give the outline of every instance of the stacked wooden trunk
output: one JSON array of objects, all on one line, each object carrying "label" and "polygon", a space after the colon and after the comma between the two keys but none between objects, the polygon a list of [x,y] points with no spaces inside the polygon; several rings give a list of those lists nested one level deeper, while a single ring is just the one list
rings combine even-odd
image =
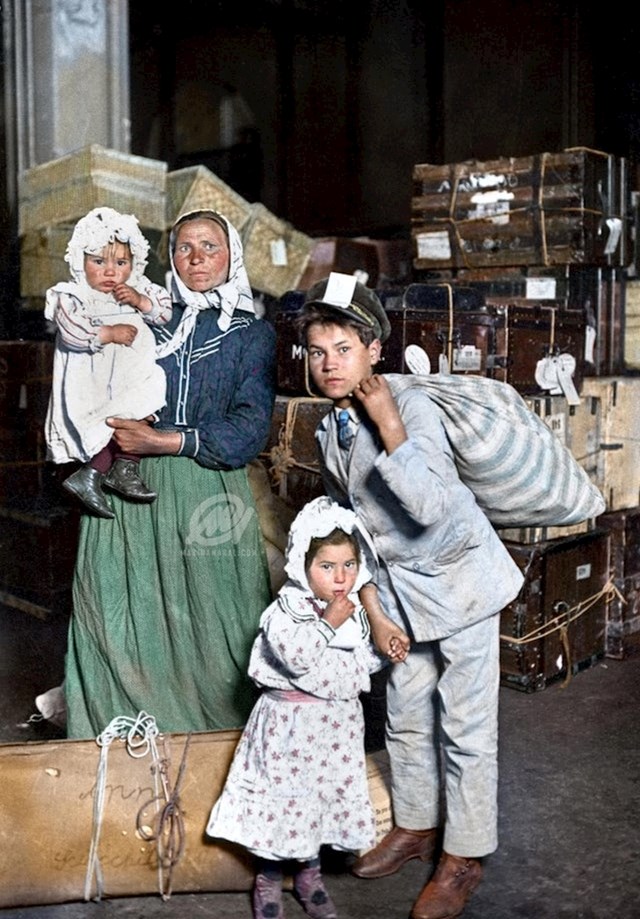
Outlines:
[{"label": "stacked wooden trunk", "polygon": [[53,344],[46,341],[0,341],[0,552],[0,601],[43,619],[69,608],[71,582],[77,542],[78,512],[71,502],[67,501],[61,488],[58,470],[46,461],[46,447],[44,439],[44,423],[51,385]]},{"label": "stacked wooden trunk", "polygon": [[[639,626],[633,611],[634,555],[628,546],[636,540],[634,526],[624,524],[640,502],[640,468],[637,431],[640,382],[625,354],[625,296],[632,257],[633,225],[627,165],[623,158],[582,147],[556,153],[440,166],[416,165],[413,172],[412,231],[415,270],[422,281],[469,288],[482,292],[485,308],[494,321],[504,320],[506,346],[491,348],[503,379],[512,384],[569,448],[606,498],[607,514],[571,528],[525,528],[499,531],[525,576],[523,591],[502,614],[501,658],[504,682],[530,691],[571,674],[604,655],[620,657],[633,651]],[[446,331],[450,350],[470,344],[462,314],[454,314]],[[456,373],[455,357],[449,363]]]}]

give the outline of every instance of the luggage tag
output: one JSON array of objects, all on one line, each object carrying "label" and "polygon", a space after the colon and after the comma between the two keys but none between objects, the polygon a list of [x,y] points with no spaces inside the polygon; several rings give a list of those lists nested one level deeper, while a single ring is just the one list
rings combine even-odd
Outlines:
[{"label": "luggage tag", "polygon": [[431,371],[431,365],[429,357],[425,350],[418,345],[412,344],[406,347],[404,353],[404,360],[411,373],[415,375],[429,375]]},{"label": "luggage tag", "polygon": [[581,401],[572,379],[576,366],[575,358],[570,354],[565,353],[557,355],[548,356],[538,361],[535,373],[535,380],[541,388],[549,391],[550,395],[564,395],[569,405],[579,405]]},{"label": "luggage tag", "polygon": [[273,266],[284,267],[288,265],[286,241],[283,238],[279,238],[270,242],[270,247],[271,261]]},{"label": "luggage tag", "polygon": [[453,350],[453,368],[455,372],[471,372],[480,373],[482,366],[482,351],[473,345],[464,345]]},{"label": "luggage tag", "polygon": [[606,221],[608,232],[608,236],[604,250],[604,254],[609,256],[614,254],[618,245],[622,232],[623,225],[621,218],[608,218]]}]

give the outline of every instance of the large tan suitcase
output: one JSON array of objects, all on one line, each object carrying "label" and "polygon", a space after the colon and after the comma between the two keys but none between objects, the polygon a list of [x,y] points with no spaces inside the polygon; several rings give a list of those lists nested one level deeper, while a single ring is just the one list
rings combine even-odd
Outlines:
[{"label": "large tan suitcase", "polygon": [[[249,890],[253,880],[253,860],[241,847],[204,837],[210,808],[220,793],[240,734],[236,731],[159,735],[156,745],[168,793],[178,818],[173,826],[184,850],[165,848],[165,854],[179,854],[175,864],[158,871],[158,847],[152,837],[158,831],[158,812],[167,798],[162,782],[156,787],[156,760],[141,742],[132,755],[124,739],[117,739],[103,749],[93,740],[0,745],[0,907],[58,903],[141,894]],[[378,840],[391,826],[388,759],[384,751],[367,755],[367,768],[370,796],[376,815],[376,833]],[[104,784],[100,776],[101,749],[106,750]],[[102,883],[93,868],[100,864]]]}]

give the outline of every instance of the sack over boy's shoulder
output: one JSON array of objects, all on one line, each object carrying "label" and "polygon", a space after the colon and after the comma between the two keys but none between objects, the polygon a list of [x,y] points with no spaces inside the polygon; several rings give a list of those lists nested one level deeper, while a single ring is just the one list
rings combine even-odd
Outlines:
[{"label": "sack over boy's shoulder", "polygon": [[579,523],[604,512],[605,502],[603,496],[571,453],[543,421],[533,412],[515,389],[509,384],[483,377],[441,374],[421,375],[387,374],[386,378],[395,397],[413,386],[423,388],[440,411],[445,431],[453,450],[461,479],[474,494],[479,506],[495,526],[561,526]]}]

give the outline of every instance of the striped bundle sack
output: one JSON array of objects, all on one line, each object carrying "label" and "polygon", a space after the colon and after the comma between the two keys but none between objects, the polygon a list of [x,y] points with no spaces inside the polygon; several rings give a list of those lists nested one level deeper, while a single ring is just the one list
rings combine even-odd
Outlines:
[{"label": "striped bundle sack", "polygon": [[461,479],[473,492],[479,505],[496,527],[559,526],[575,524],[604,513],[605,499],[571,453],[545,423],[534,413],[511,385],[484,377],[446,374],[425,375],[385,374],[394,397],[409,387],[423,387],[441,413],[446,434],[452,447]]}]

